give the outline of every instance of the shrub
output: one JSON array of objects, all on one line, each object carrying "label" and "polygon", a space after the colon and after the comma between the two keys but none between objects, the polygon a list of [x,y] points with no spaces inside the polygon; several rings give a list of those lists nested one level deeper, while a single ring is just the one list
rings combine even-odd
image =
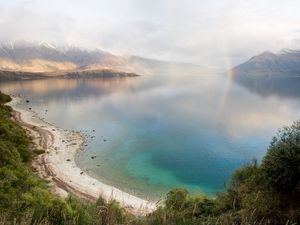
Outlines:
[{"label": "shrub", "polygon": [[296,121],[291,127],[284,127],[272,141],[267,153],[263,160],[262,164],[262,168],[264,176],[269,185],[271,185],[274,189],[283,194],[299,194],[300,188],[300,125],[300,121]]},{"label": "shrub", "polygon": [[165,203],[166,204],[166,208],[170,210],[174,210],[178,211],[182,209],[185,205],[187,199],[187,195],[188,193],[186,189],[178,188],[174,188],[176,189],[171,190],[167,195]]}]

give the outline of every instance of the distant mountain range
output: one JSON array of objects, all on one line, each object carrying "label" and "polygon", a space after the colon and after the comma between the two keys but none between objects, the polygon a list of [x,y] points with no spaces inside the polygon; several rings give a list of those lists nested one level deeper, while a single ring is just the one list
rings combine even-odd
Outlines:
[{"label": "distant mountain range", "polygon": [[252,57],[251,59],[244,63],[233,68],[229,73],[232,74],[234,81],[238,82],[247,88],[252,91],[266,96],[271,95],[278,95],[286,97],[300,97],[300,50],[282,50],[280,54],[275,54],[267,51],[257,56]]},{"label": "distant mountain range", "polygon": [[37,72],[45,72],[49,73],[61,71],[76,71],[106,69],[110,69],[126,71],[131,70],[127,66],[126,59],[121,57],[116,56],[101,50],[93,50],[91,51],[72,46],[60,48],[45,42],[41,43],[25,42],[19,42],[15,43],[6,43],[0,45],[0,69],[8,71]]},{"label": "distant mountain range", "polygon": [[207,70],[195,65],[182,63],[176,63],[157,60],[134,56],[117,56],[99,49],[93,50],[88,50],[81,48],[72,46],[64,47],[58,47],[46,42],[36,43],[38,42],[24,42],[6,43],[0,45],[0,76],[0,80],[13,80],[21,78],[24,79],[39,79],[43,77],[62,76],[71,76],[70,74],[82,77],[86,75],[94,77],[98,75],[101,76],[111,74],[111,76],[132,76],[137,74],[146,75],[150,74],[193,73],[200,73]]}]

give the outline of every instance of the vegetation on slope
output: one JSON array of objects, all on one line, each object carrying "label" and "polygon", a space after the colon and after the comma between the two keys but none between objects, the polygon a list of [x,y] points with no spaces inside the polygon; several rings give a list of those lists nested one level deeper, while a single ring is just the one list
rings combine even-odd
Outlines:
[{"label": "vegetation on slope", "polygon": [[238,169],[228,183],[226,191],[220,193],[214,198],[208,198],[204,196],[190,196],[186,190],[178,188],[171,191],[167,194],[164,206],[160,206],[156,211],[145,217],[138,218],[128,214],[114,201],[106,202],[101,198],[95,203],[87,203],[73,196],[66,199],[58,198],[51,195],[47,188],[47,184],[36,176],[30,169],[28,165],[33,155],[34,150],[30,140],[23,129],[10,120],[11,108],[3,104],[10,101],[10,97],[0,92],[0,224],[105,224],[167,225],[178,224],[182,225],[207,224],[300,224],[300,121],[295,123],[290,127],[283,128],[272,141],[264,158],[260,164],[255,161]]}]

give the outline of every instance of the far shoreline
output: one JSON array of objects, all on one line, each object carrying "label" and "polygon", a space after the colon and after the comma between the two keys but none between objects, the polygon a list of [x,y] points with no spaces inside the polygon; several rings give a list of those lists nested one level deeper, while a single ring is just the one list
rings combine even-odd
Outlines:
[{"label": "far shoreline", "polygon": [[34,111],[25,109],[19,105],[24,99],[19,96],[12,96],[12,101],[8,103],[13,109],[13,119],[26,130],[33,140],[33,141],[39,149],[43,149],[47,152],[36,157],[32,163],[33,168],[38,172],[39,176],[46,180],[50,181],[52,193],[64,197],[71,193],[85,200],[94,201],[101,196],[107,201],[111,200],[115,200],[130,213],[137,215],[145,215],[152,212],[156,209],[156,204],[147,200],[134,196],[110,185],[105,184],[82,171],[77,165],[75,161],[76,154],[84,148],[85,140],[79,132],[65,130],[51,124],[40,118]]}]

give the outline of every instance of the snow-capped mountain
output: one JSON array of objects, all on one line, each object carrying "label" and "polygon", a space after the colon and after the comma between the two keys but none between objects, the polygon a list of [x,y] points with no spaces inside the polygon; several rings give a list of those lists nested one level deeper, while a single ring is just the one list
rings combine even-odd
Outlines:
[{"label": "snow-capped mountain", "polygon": [[36,72],[49,72],[65,70],[85,70],[106,68],[127,70],[126,65],[126,60],[122,57],[113,55],[107,52],[98,49],[96,50],[87,50],[77,47],[72,46],[64,47],[58,47],[52,44],[45,42],[38,43],[32,42],[17,42],[15,43],[4,43],[0,44],[0,69],[5,70]]},{"label": "snow-capped mountain", "polygon": [[67,46],[59,47],[47,42],[32,42],[20,41],[18,42],[10,42],[0,44],[0,71],[28,72],[29,73],[47,73],[48,75],[69,72],[95,71],[106,70],[139,74],[146,75],[160,74],[164,75],[171,74],[180,74],[191,73],[198,74],[210,72],[212,70],[195,65],[185,63],[169,62],[135,56],[117,56],[99,49],[89,50],[74,46]]}]

